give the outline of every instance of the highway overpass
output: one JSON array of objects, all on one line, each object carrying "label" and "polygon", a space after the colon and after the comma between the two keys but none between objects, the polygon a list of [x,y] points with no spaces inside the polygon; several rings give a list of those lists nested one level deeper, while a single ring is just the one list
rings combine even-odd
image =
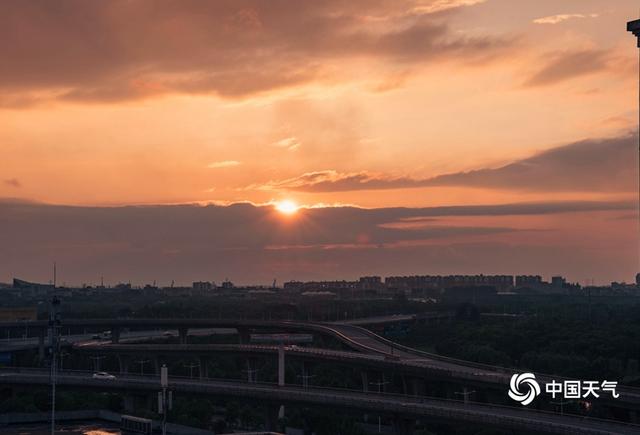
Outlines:
[{"label": "highway overpass", "polygon": [[[157,331],[177,330],[184,347],[190,329],[233,328],[238,330],[242,341],[248,342],[249,331],[254,330],[285,332],[304,332],[330,336],[358,353],[354,355],[319,352],[316,356],[327,358],[338,358],[343,361],[366,362],[380,366],[386,364],[408,372],[419,370],[424,374],[475,384],[492,384],[505,391],[515,369],[493,366],[465,361],[424,352],[397,344],[366,329],[346,322],[327,323],[245,320],[195,319],[66,319],[61,322],[61,328],[79,328],[98,331],[111,330],[113,343],[118,343],[123,331],[128,329],[133,331],[156,330],[152,334],[157,336],[162,334]],[[635,411],[640,410],[640,389],[620,386],[617,390],[621,396],[614,400],[602,395],[600,402],[609,401],[614,406]],[[30,322],[0,322],[0,331],[14,328],[25,329],[40,329],[40,345],[45,346],[44,334],[49,323],[45,321]],[[371,324],[411,320],[405,316],[386,316],[369,320]],[[535,374],[540,381],[545,382],[562,378],[541,374]],[[253,352],[262,352],[257,348],[253,347]]]},{"label": "highway overpass", "polygon": [[[221,397],[231,397],[270,404],[276,407],[282,404],[294,406],[312,406],[338,408],[388,415],[394,418],[397,434],[410,434],[416,419],[457,424],[467,424],[475,427],[490,426],[530,433],[597,435],[610,434],[640,434],[640,426],[610,421],[535,411],[522,408],[505,407],[432,398],[420,398],[382,393],[362,393],[345,390],[294,387],[229,381],[170,378],[170,388],[177,394],[201,395]],[[57,377],[58,385],[65,387],[82,388],[104,391],[121,391],[129,394],[135,392],[156,395],[159,388],[159,379],[155,377],[146,377],[129,375],[111,380],[92,379],[91,372],[62,372]],[[0,384],[8,387],[45,386],[49,384],[49,372],[42,370],[0,369]]]}]

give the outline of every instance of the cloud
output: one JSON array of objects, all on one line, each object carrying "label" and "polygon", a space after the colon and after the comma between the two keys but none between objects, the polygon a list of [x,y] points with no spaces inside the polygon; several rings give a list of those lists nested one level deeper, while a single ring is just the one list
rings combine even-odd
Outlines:
[{"label": "cloud", "polygon": [[331,192],[365,190],[398,189],[445,186],[456,186],[528,191],[571,192],[630,192],[636,190],[637,170],[635,165],[637,149],[637,135],[627,135],[608,139],[590,139],[551,149],[497,168],[488,168],[441,175],[422,179],[403,177],[393,177],[365,172],[345,173],[329,170],[306,173],[298,177],[256,185],[251,187],[267,190],[289,190],[309,192]]},{"label": "cloud", "polygon": [[557,24],[571,19],[582,18],[595,18],[599,16],[599,15],[595,13],[587,14],[574,14],[560,14],[538,18],[531,21],[536,24]]},{"label": "cloud", "polygon": [[478,4],[484,3],[487,0],[431,0],[433,1],[424,2],[412,8],[410,12],[417,14],[430,14],[456,8],[468,6],[472,6]]},{"label": "cloud", "polygon": [[276,147],[283,148],[289,151],[296,151],[301,145],[301,144],[297,137],[293,136],[292,137],[288,137],[280,140],[272,144],[272,145]]},{"label": "cloud", "polygon": [[[360,273],[401,273],[409,265],[416,274],[439,262],[438,252],[450,262],[448,267],[462,274],[464,260],[452,258],[452,250],[474,256],[475,262],[495,257],[493,245],[510,240],[517,244],[521,256],[527,245],[524,241],[534,233],[536,241],[551,229],[522,226],[525,216],[542,216],[565,220],[564,213],[572,213],[572,222],[578,213],[607,212],[617,215],[634,211],[634,204],[622,202],[560,202],[441,207],[364,209],[352,207],[303,208],[293,219],[284,219],[273,207],[238,204],[226,206],[171,205],[111,207],[81,207],[57,206],[23,202],[0,201],[0,240],[4,249],[0,251],[0,262],[5,270],[29,279],[48,279],[49,265],[54,259],[58,262],[60,278],[69,282],[97,282],[102,274],[108,282],[129,281],[141,283],[154,281],[188,283],[198,279],[237,279],[244,283],[269,282],[274,278],[315,278],[332,279],[356,276]],[[546,247],[540,255],[554,255],[555,245]],[[486,247],[476,252],[467,248],[473,244]],[[421,220],[419,225],[397,225],[417,220]],[[561,243],[555,234],[550,236],[554,243]]]},{"label": "cloud", "polygon": [[241,164],[241,162],[234,160],[226,160],[222,161],[214,162],[208,164],[207,167],[212,169],[233,167],[237,166]]},{"label": "cloud", "polygon": [[18,188],[22,186],[21,182],[16,178],[9,178],[11,179],[7,179],[3,180],[5,185],[15,188]]},{"label": "cloud", "polygon": [[525,80],[524,86],[529,87],[546,86],[605,70],[609,66],[610,58],[608,53],[604,50],[597,50],[568,51],[552,53],[545,55],[543,62],[543,66]]},{"label": "cloud", "polygon": [[597,18],[599,15],[595,13],[587,14],[583,14],[575,13],[573,14],[560,14],[548,16],[543,17],[532,20],[533,23],[538,24],[557,24],[571,19],[582,18]]},{"label": "cloud", "polygon": [[[39,100],[61,100],[107,102],[155,97],[174,93],[214,94],[230,98],[241,98],[276,89],[322,80],[336,81],[341,76],[336,74],[351,58],[394,64],[410,64],[455,59],[465,62],[494,56],[512,45],[510,40],[488,36],[466,36],[450,29],[443,14],[437,12],[478,2],[473,0],[395,1],[318,0],[299,8],[292,8],[290,2],[279,0],[267,3],[257,0],[203,2],[192,0],[178,2],[143,0],[137,1],[89,2],[81,0],[69,0],[53,7],[45,0],[27,2],[9,0],[3,3],[3,12],[0,16],[0,56],[11,60],[0,71],[0,105],[31,104]],[[385,17],[378,22],[367,17]]]}]

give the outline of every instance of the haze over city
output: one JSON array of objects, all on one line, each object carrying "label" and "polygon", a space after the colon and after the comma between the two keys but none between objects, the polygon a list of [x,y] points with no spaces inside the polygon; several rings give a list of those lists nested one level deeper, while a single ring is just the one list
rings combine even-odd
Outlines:
[{"label": "haze over city", "polygon": [[443,274],[520,274],[563,275],[573,281],[633,281],[637,271],[637,118],[635,41],[625,32],[624,23],[637,15],[637,2],[463,0],[363,2],[333,0],[308,2],[304,8],[292,8],[290,2],[76,2],[62,3],[6,1],[0,19],[0,56],[13,59],[0,70],[0,244],[0,282],[16,277],[47,282],[53,261],[59,263],[59,283],[132,282],[138,284],[230,279],[240,283],[270,283],[274,280],[349,279],[364,275]]}]

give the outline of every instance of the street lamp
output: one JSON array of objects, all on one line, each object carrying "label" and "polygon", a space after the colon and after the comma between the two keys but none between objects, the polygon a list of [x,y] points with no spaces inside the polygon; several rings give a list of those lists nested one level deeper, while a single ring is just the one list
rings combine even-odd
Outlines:
[{"label": "street lamp", "polygon": [[100,361],[107,357],[104,355],[100,355],[96,356],[91,356],[90,359],[92,359],[94,362],[94,370],[95,372],[99,372],[100,370]]},{"label": "street lamp", "polygon": [[[390,382],[384,381],[379,381],[377,382],[370,382],[370,385],[373,385],[378,387],[378,393],[380,394],[382,391],[382,387]],[[381,433],[381,417],[382,416],[378,415],[378,433]]]},{"label": "street lamp", "polygon": [[56,399],[56,388],[57,362],[59,347],[59,339],[60,317],[59,309],[60,301],[54,294],[51,304],[49,321],[50,345],[50,370],[51,392],[51,420],[50,425],[51,435],[55,435],[55,421]]},{"label": "street lamp", "polygon": [[162,413],[162,435],[166,435],[166,431],[167,417],[168,411],[172,409],[172,391],[168,391],[169,382],[168,381],[168,369],[164,363],[160,370],[160,376],[161,392],[158,393],[158,410],[161,415]]},{"label": "street lamp", "polygon": [[149,362],[151,361],[147,360],[138,360],[134,363],[140,364],[141,372],[141,376],[144,376],[144,365]]},{"label": "street lamp", "polygon": [[[639,126],[638,135],[638,141],[639,139],[638,148],[639,151],[638,158],[639,178],[638,183],[638,193],[639,221],[640,219],[640,68],[639,68],[638,83],[639,81],[638,96],[639,107],[638,120]],[[640,19],[627,22],[627,31],[631,32],[637,39],[637,45],[639,49],[640,47]],[[640,67],[640,50],[639,51],[639,65]],[[640,245],[639,247],[639,255],[640,253]]]},{"label": "street lamp", "polygon": [[466,404],[467,404],[469,400],[468,397],[476,392],[475,390],[471,391],[468,391],[466,387],[464,387],[462,392],[454,392],[454,394],[463,396],[463,403]]},{"label": "street lamp", "polygon": [[182,364],[186,367],[189,368],[190,372],[190,378],[193,378],[193,369],[200,366],[199,364],[195,364],[191,363],[193,364]]}]

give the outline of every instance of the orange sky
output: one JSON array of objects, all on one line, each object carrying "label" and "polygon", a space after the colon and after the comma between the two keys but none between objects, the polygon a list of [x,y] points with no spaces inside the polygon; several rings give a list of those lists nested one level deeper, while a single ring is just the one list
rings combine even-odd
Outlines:
[{"label": "orange sky", "polygon": [[[144,204],[270,202],[291,199],[302,205],[354,205],[367,208],[589,201],[633,201],[636,177],[634,136],[637,130],[637,48],[633,37],[625,31],[625,22],[637,16],[637,1],[580,0],[520,2],[508,0],[417,0],[381,1],[321,0],[302,5],[292,1],[76,2],[57,3],[10,0],[0,4],[0,129],[0,197],[77,206]],[[583,224],[617,241],[621,233],[603,222]],[[632,252],[636,233],[631,223],[620,243]],[[636,268],[634,258],[619,273],[629,279]],[[559,231],[570,221],[554,218],[553,228]],[[603,246],[603,240],[593,240],[588,250]],[[596,275],[612,278],[605,265]],[[494,219],[492,225],[519,225]]]}]

